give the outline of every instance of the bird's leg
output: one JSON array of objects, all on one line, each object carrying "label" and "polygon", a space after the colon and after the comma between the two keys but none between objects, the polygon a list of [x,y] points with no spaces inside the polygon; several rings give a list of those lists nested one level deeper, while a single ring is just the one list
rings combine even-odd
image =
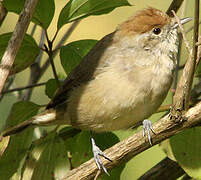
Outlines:
[{"label": "bird's leg", "polygon": [[143,121],[143,136],[144,138],[147,132],[147,134],[148,140],[151,146],[152,146],[152,141],[150,131],[151,131],[155,134],[154,130],[153,130],[151,121],[146,119]]},{"label": "bird's leg", "polygon": [[102,152],[104,151],[101,151],[99,147],[95,144],[95,141],[93,137],[91,137],[92,149],[92,150],[94,157],[95,162],[99,170],[103,170],[109,177],[109,174],[107,170],[104,166],[102,161],[100,157],[101,156],[110,161],[111,162],[113,161]]}]

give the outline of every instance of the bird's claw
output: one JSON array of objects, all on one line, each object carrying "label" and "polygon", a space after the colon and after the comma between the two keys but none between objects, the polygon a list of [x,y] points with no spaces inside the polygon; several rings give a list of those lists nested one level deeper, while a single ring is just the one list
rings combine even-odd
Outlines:
[{"label": "bird's claw", "polygon": [[95,162],[99,170],[103,170],[109,177],[109,174],[107,170],[104,166],[102,161],[100,157],[101,156],[108,160],[112,162],[113,161],[102,152],[104,151],[101,151],[99,147],[95,144],[95,141],[92,137],[91,139],[92,145],[92,149],[94,157]]},{"label": "bird's claw", "polygon": [[151,131],[155,134],[154,130],[153,129],[151,121],[150,121],[146,119],[146,120],[143,121],[143,136],[144,138],[147,132],[147,134],[148,140],[151,146],[152,146],[152,141],[150,131]]}]

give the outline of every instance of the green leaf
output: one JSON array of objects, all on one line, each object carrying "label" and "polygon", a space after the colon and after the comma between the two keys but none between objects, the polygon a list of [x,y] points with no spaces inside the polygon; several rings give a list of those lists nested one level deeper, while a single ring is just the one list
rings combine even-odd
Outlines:
[{"label": "green leaf", "polygon": [[[26,34],[24,37],[23,41],[15,59],[13,66],[11,70],[10,74],[14,74],[19,72],[23,70],[29,66],[34,62],[40,51],[40,50],[35,41],[30,35]],[[12,35],[12,33],[6,33],[0,35],[0,62],[1,60],[3,55],[7,47],[9,41]]]},{"label": "green leaf", "polygon": [[172,137],[170,140],[170,143],[172,148],[172,152],[173,152],[175,157],[179,164],[184,170],[187,174],[195,179],[200,179],[201,177],[201,127],[196,127],[194,128],[188,129],[184,131],[183,131],[177,135]]},{"label": "green leaf", "polygon": [[23,178],[22,177],[23,180],[28,179],[36,179],[40,180],[47,179],[62,179],[66,174],[70,167],[69,165],[69,161],[67,155],[67,150],[64,143],[61,138],[54,133],[50,133],[47,137],[44,138],[39,140],[41,142],[35,144],[29,154],[24,167]]},{"label": "green leaf", "polygon": [[87,40],[81,40],[73,42],[70,43],[65,46],[61,47],[60,54],[61,63],[66,73],[68,74],[80,63],[83,58],[91,49],[97,42],[97,40],[94,40],[91,39]]},{"label": "green leaf", "polygon": [[172,149],[170,143],[170,139],[165,139],[167,140],[162,141],[159,145],[166,154],[168,157],[170,159],[174,161],[176,161],[176,160],[172,151]]},{"label": "green leaf", "polygon": [[127,0],[100,0],[102,1],[94,0],[70,0],[62,10],[59,16],[58,24],[57,25],[58,29],[60,29],[63,25],[68,23],[79,19],[84,18],[91,15],[96,15],[105,14],[110,12],[114,9],[121,6],[130,6],[130,5]]},{"label": "green leaf", "polygon": [[[72,164],[73,167],[77,167],[81,164],[92,158],[93,156],[91,144],[91,136],[90,132],[86,131],[82,131],[82,132],[76,135],[72,138],[68,138],[66,141],[66,146],[69,150],[71,154],[72,158],[71,160]],[[102,150],[104,150],[119,142],[119,139],[114,133],[110,132],[106,132],[108,133],[104,133],[94,134],[93,137],[95,140],[97,146]],[[107,179],[120,179],[120,175],[124,167],[124,165],[122,165],[118,167],[113,169],[110,173],[110,177],[108,178],[108,176],[106,175],[101,176],[101,179],[105,180]]]},{"label": "green leaf", "polygon": [[[33,129],[28,128],[22,132],[11,137],[10,137],[7,148],[6,149],[0,159],[0,175],[1,179],[10,179],[12,176],[18,169],[21,163],[27,152],[27,151],[31,144],[33,136]],[[40,106],[31,102],[26,101],[22,101],[14,104],[11,110],[11,112],[7,120],[7,126],[15,125],[30,118],[35,115],[36,115],[40,107]]]},{"label": "green leaf", "polygon": [[[52,19],[54,15],[55,9],[55,5],[54,0],[39,0],[38,3],[32,19],[33,22],[39,25],[45,29],[47,29],[52,20]],[[11,12],[13,12],[19,14],[22,10],[24,6],[25,0],[15,0],[15,2],[12,1],[14,0],[4,0],[3,3],[7,10]]]},{"label": "green leaf", "polygon": [[58,89],[58,85],[55,79],[49,79],[47,83],[46,82],[45,92],[47,96],[51,99],[54,95],[56,90]]}]

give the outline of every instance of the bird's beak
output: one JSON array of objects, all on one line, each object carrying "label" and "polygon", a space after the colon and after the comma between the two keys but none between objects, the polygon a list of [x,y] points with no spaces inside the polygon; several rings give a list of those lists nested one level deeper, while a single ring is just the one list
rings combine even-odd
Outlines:
[{"label": "bird's beak", "polygon": [[[187,23],[188,22],[192,20],[192,18],[187,17],[180,20],[180,21],[182,25]],[[176,22],[173,27],[173,28],[177,28],[179,26],[177,22]]]}]

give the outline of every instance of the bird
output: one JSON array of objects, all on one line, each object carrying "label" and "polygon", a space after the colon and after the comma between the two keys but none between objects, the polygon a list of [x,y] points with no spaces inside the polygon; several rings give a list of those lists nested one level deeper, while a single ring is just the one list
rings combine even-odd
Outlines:
[{"label": "bird", "polygon": [[[2,137],[14,134],[30,126],[55,125],[71,125],[75,128],[83,130],[89,130],[95,132],[105,132],[136,127],[143,123],[144,128],[149,132],[152,128],[150,123],[147,119],[157,110],[164,100],[171,86],[176,62],[176,56],[178,49],[178,34],[177,30],[178,24],[175,19],[170,17],[165,13],[155,8],[149,7],[136,12],[133,16],[118,26],[115,31],[102,38],[90,51],[83,59],[79,65],[68,75],[62,86],[58,89],[53,98],[47,106],[45,111],[18,125],[4,130],[1,134]],[[93,138],[92,143],[94,155],[97,166],[107,172],[97,155],[104,153],[96,145]],[[185,18],[181,20],[181,25],[189,22],[191,18]]]}]

